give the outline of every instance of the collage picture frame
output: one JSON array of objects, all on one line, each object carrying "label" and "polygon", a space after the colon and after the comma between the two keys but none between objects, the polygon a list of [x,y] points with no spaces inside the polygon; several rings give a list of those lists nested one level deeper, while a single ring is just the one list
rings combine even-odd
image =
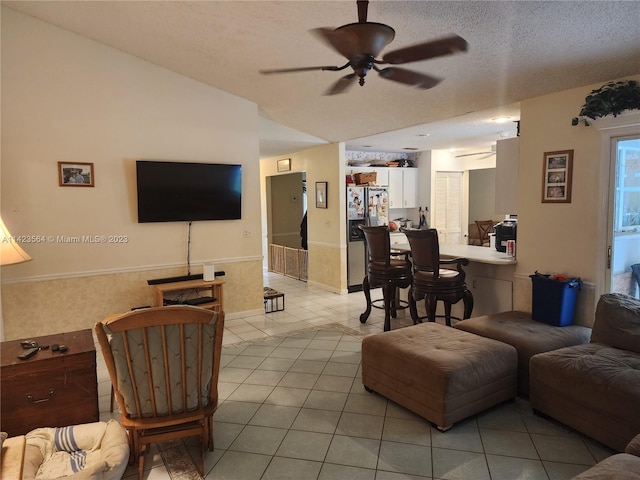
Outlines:
[{"label": "collage picture frame", "polygon": [[572,184],[573,150],[564,150],[562,151],[545,152],[543,162],[542,203],[571,203]]}]

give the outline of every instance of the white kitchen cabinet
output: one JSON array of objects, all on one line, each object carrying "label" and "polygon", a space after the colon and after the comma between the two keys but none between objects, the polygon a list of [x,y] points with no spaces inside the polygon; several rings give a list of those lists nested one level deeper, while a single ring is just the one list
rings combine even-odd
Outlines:
[{"label": "white kitchen cabinet", "polygon": [[389,208],[416,208],[418,205],[418,168],[390,168],[388,173],[389,177]]},{"label": "white kitchen cabinet", "polygon": [[509,214],[517,214],[518,171],[519,155],[519,137],[513,138],[496,141],[496,166],[495,189],[495,212]]}]

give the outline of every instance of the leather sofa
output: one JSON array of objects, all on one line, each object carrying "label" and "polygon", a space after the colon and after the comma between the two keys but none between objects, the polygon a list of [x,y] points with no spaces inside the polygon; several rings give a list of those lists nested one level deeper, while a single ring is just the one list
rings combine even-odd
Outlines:
[{"label": "leather sofa", "polygon": [[640,301],[621,294],[606,294],[599,298],[589,344],[570,346],[532,356],[530,360],[530,400],[532,408],[561,422],[617,451],[623,451],[628,443],[640,432]]}]

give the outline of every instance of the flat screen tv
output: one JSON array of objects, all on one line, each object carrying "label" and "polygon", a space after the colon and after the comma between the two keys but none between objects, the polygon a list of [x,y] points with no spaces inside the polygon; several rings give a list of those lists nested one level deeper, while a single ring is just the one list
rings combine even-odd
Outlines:
[{"label": "flat screen tv", "polygon": [[235,164],[218,164],[138,160],[136,164],[138,212],[138,223],[241,219],[241,200],[242,166]]}]

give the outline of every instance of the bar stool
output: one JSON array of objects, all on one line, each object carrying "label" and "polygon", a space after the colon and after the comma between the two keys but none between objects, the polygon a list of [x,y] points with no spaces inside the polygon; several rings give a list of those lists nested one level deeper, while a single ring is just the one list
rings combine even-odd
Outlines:
[{"label": "bar stool", "polygon": [[[473,295],[467,288],[465,281],[465,273],[462,267],[469,264],[469,260],[465,258],[458,258],[447,260],[440,259],[437,229],[418,230],[414,229],[403,230],[410,244],[413,267],[413,279],[409,295],[416,301],[409,302],[411,315],[414,323],[421,322],[424,317],[418,317],[416,302],[425,299],[426,317],[430,322],[435,322],[437,301],[444,301],[445,317],[446,326],[451,326],[451,306],[460,300],[464,301],[464,308],[463,319],[470,318],[473,307]],[[455,270],[447,267],[455,265]]]},{"label": "bar stool", "polygon": [[367,263],[367,274],[363,281],[363,290],[367,303],[367,307],[360,317],[361,323],[365,323],[370,314],[372,305],[370,292],[370,288],[382,287],[385,314],[384,331],[390,331],[390,317],[396,317],[400,302],[396,296],[396,289],[410,287],[412,280],[412,268],[407,253],[400,258],[391,255],[389,229],[385,226],[358,226],[364,233],[368,252]]}]

